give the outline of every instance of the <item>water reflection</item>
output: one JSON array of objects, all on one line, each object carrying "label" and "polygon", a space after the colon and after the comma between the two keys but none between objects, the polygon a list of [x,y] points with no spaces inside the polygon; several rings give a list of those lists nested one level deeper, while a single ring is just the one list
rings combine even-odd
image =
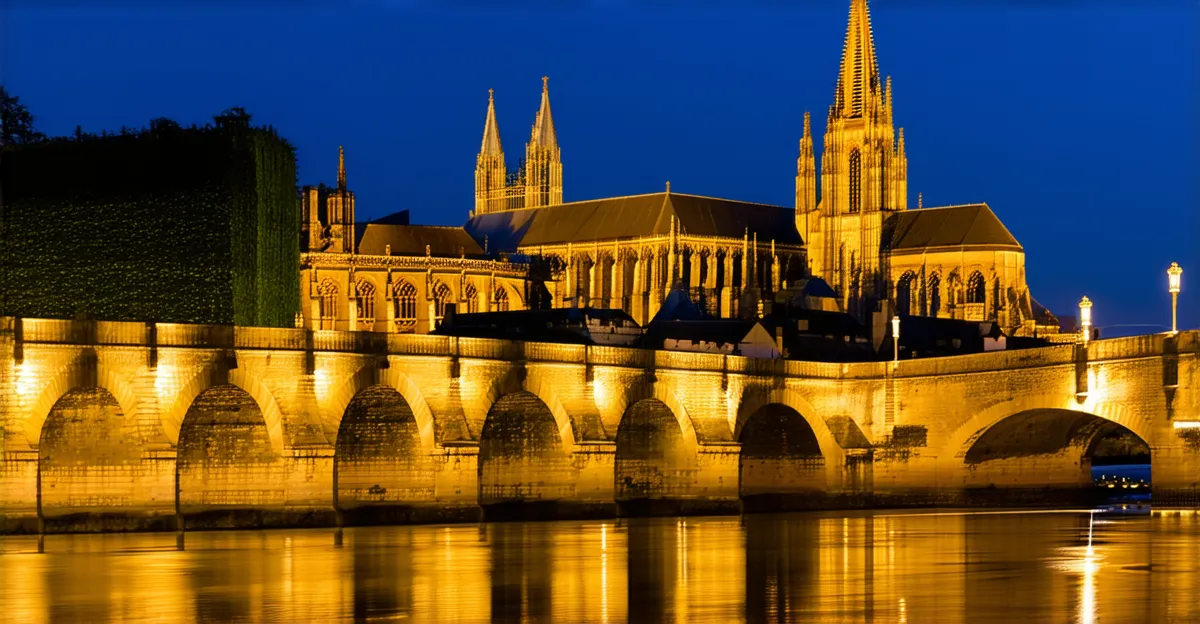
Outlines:
[{"label": "water reflection", "polygon": [[40,554],[36,537],[0,537],[0,622],[134,621],[161,622],[226,621],[259,622],[391,620],[455,622],[681,622],[685,621],[834,622],[1189,621],[1200,616],[1194,595],[1200,588],[1199,516],[1116,517],[1097,515],[1091,527],[1086,512],[1001,514],[959,513],[762,515],[743,517],[373,528],[369,529],[188,533],[180,551],[174,534],[47,536]]}]

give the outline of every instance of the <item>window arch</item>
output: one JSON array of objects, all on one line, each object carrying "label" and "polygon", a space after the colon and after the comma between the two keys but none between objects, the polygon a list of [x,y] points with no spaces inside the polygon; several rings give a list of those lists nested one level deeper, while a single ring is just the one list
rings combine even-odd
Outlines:
[{"label": "window arch", "polygon": [[861,208],[862,191],[861,186],[861,153],[857,148],[850,151],[849,162],[849,213],[856,213],[860,212]]},{"label": "window arch", "polygon": [[434,305],[434,311],[433,328],[440,326],[445,314],[446,304],[452,300],[452,294],[450,288],[443,282],[438,281],[432,288],[432,294]]},{"label": "window arch", "polygon": [[466,307],[466,313],[475,313],[479,312],[479,302],[477,290],[473,283],[467,282],[464,288],[464,296]]},{"label": "window arch", "polygon": [[506,289],[502,286],[497,286],[494,294],[495,308],[496,311],[509,311],[510,305],[508,294]]},{"label": "window arch", "polygon": [[966,303],[971,304],[980,304],[985,303],[986,295],[986,284],[983,276],[979,271],[975,271],[970,276],[967,284],[966,299]]},{"label": "window arch", "polygon": [[896,288],[896,304],[897,314],[906,316],[912,314],[914,305],[913,290],[913,285],[917,275],[912,271],[908,271],[897,281]]},{"label": "window arch", "polygon": [[357,320],[359,329],[370,331],[374,330],[375,312],[375,300],[376,290],[372,283],[366,280],[361,280],[357,282],[357,294],[355,302],[357,311]]},{"label": "window arch", "polygon": [[395,331],[399,333],[415,333],[417,318],[417,291],[414,285],[405,280],[401,280],[393,285],[393,300],[395,324]]},{"label": "window arch", "polygon": [[941,307],[940,277],[936,272],[927,279],[929,310],[929,316],[937,317]]},{"label": "window arch", "polygon": [[318,288],[320,315],[318,329],[334,329],[337,316],[337,296],[338,290],[333,281],[327,278],[321,282]]}]

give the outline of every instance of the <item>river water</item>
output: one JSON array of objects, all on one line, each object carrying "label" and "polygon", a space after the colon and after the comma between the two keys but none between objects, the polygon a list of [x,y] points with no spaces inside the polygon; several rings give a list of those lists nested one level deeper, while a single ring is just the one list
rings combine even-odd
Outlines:
[{"label": "river water", "polygon": [[67,535],[0,537],[0,622],[326,622],[363,620],[432,622],[543,621],[580,622],[1145,622],[1200,621],[1200,516],[1078,512],[937,512],[790,513],[782,515],[364,528],[187,533],[180,544],[175,534]]}]

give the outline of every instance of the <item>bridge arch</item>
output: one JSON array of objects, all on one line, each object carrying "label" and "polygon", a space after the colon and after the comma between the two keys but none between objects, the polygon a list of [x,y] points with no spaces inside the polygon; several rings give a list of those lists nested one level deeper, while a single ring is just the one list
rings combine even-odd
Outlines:
[{"label": "bridge arch", "polygon": [[286,498],[286,472],[281,461],[281,451],[273,447],[263,409],[250,392],[235,384],[212,384],[200,392],[190,405],[181,423],[177,446],[176,475],[180,510],[192,512],[224,507],[257,507],[282,504]]},{"label": "bridge arch", "polygon": [[188,412],[197,398],[208,389],[227,384],[237,387],[253,398],[257,406],[261,410],[270,444],[275,453],[282,453],[286,447],[283,429],[283,414],[273,395],[258,378],[239,368],[229,370],[227,380],[217,379],[217,362],[210,362],[190,377],[188,381],[180,385],[176,397],[171,406],[162,412],[161,418],[164,429],[170,441],[178,447],[183,423]]},{"label": "bridge arch", "polygon": [[823,419],[816,415],[820,413],[796,391],[785,388],[775,388],[769,389],[752,387],[744,390],[733,427],[733,436],[735,440],[740,439],[748,420],[766,406],[774,404],[785,406],[800,415],[811,429],[827,465],[841,465],[845,458],[845,450]]},{"label": "bridge arch", "polygon": [[1042,411],[1078,412],[1115,423],[1128,430],[1151,446],[1154,442],[1149,422],[1145,418],[1137,416],[1125,408],[1112,402],[1078,402],[1073,395],[1041,394],[1015,397],[987,408],[958,427],[951,434],[938,456],[953,460],[957,464],[964,463],[968,452],[977,440],[1001,421],[1020,414]]},{"label": "bridge arch", "polygon": [[951,463],[946,471],[957,485],[979,494],[998,495],[1014,500],[1032,493],[1043,496],[1052,491],[1069,492],[1091,487],[1091,465],[1093,454],[1103,440],[1114,440],[1128,448],[1143,448],[1145,453],[1152,454],[1153,442],[1147,421],[1120,406],[1107,402],[1077,403],[1073,397],[1059,400],[1050,395],[1021,397],[992,406],[959,427],[944,446],[942,455]]},{"label": "bridge arch", "polygon": [[549,406],[536,393],[523,389],[505,394],[491,404],[479,437],[478,479],[480,504],[485,506],[506,503],[547,502],[571,497],[574,491],[575,471],[571,461],[570,430],[565,431]]},{"label": "bridge arch", "polygon": [[381,370],[374,362],[360,367],[343,381],[326,399],[330,420],[340,429],[342,420],[352,401],[364,391],[374,386],[383,385],[397,391],[410,410],[417,425],[422,447],[427,451],[433,451],[436,445],[436,434],[435,419],[431,409],[423,394],[409,376],[394,366]]},{"label": "bridge arch", "polygon": [[690,420],[675,413],[669,405],[660,399],[652,397],[630,403],[622,416],[616,433],[614,467],[615,497],[619,501],[657,499],[686,497],[696,469],[697,447],[694,430],[684,430],[684,423],[690,424]]},{"label": "bridge arch", "polygon": [[680,428],[684,443],[688,445],[694,450],[700,445],[701,441],[687,408],[670,386],[662,381],[632,384],[624,395],[624,402],[620,405],[622,421],[634,405],[640,402],[651,400],[660,402],[668,409]]},{"label": "bridge arch", "polygon": [[126,418],[138,423],[139,405],[132,386],[101,360],[96,363],[96,378],[93,383],[87,376],[87,364],[83,360],[83,356],[79,355],[50,374],[30,409],[25,419],[23,428],[26,440],[30,448],[36,448],[40,442],[45,422],[57,402],[74,389],[81,388],[98,387],[110,393]]},{"label": "bridge arch", "polygon": [[388,384],[373,384],[359,391],[348,403],[341,417],[335,442],[334,473],[335,505],[339,510],[369,505],[404,504],[427,501],[434,499],[435,479],[430,456],[431,447],[425,445],[413,409],[400,392]]},{"label": "bridge arch", "polygon": [[576,439],[575,434],[576,428],[569,414],[550,383],[542,381],[541,376],[529,376],[522,370],[514,368],[492,382],[476,402],[477,413],[485,414],[485,428],[487,418],[491,416],[494,409],[507,396],[525,392],[533,395],[548,409],[557,429],[557,434],[566,453],[573,452]]},{"label": "bridge arch", "polygon": [[45,421],[38,444],[39,515],[43,518],[77,513],[122,512],[132,507],[150,508],[168,506],[173,502],[169,481],[164,484],[156,472],[143,465],[145,443],[136,420],[125,413],[112,393],[100,386],[77,386],[64,393],[53,405]]}]

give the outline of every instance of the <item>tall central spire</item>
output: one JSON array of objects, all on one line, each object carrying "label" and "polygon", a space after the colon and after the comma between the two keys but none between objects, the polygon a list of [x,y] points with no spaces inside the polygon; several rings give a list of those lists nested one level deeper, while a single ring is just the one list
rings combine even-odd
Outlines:
[{"label": "tall central spire", "polygon": [[489,88],[489,100],[480,154],[491,156],[497,156],[503,154],[496,117],[494,101],[494,90]]},{"label": "tall central spire", "polygon": [[544,148],[552,149],[557,147],[556,135],[551,113],[548,90],[548,76],[542,76],[543,88],[540,105],[532,132],[531,142]]},{"label": "tall central spire", "polygon": [[840,69],[831,117],[858,118],[869,112],[869,102],[880,96],[880,76],[873,43],[873,38],[867,0],[852,0]]},{"label": "tall central spire", "polygon": [[343,146],[339,146],[339,159],[337,181],[338,179],[338,188],[344,190],[346,189],[346,172]]}]

